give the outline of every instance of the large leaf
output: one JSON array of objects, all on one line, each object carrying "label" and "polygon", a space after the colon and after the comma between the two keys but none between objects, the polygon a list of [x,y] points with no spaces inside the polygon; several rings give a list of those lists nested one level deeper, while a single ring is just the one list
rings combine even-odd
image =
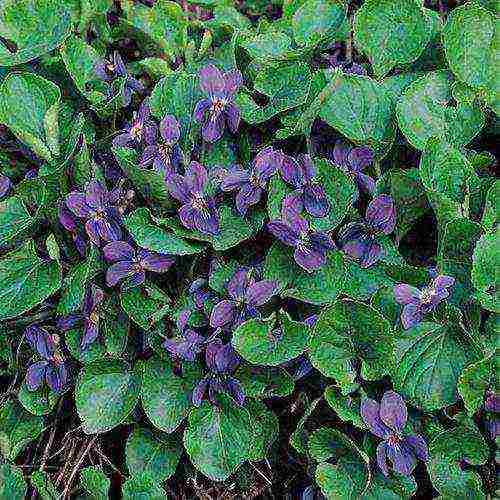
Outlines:
[{"label": "large leaf", "polygon": [[182,376],[174,373],[172,364],[169,359],[161,359],[155,357],[146,362],[144,370],[141,397],[143,409],[153,425],[159,429],[168,433],[173,432],[183,421],[192,405],[191,398],[192,392],[196,384],[201,379],[201,372],[197,365],[185,364]]},{"label": "large leaf", "polygon": [[449,105],[452,98],[452,78],[449,72],[442,70],[428,73],[413,83],[405,90],[398,103],[396,109],[399,127],[411,145],[420,150],[425,148],[427,140],[434,136],[447,140],[458,147],[467,145],[481,130],[485,120],[483,112],[477,104],[459,101],[456,106]]},{"label": "large leaf", "polygon": [[279,430],[279,422],[277,416],[271,411],[267,407],[263,402],[253,399],[248,399],[245,404],[250,414],[251,420],[255,423],[254,428],[254,432],[252,440],[252,445],[250,448],[249,459],[253,461],[258,461],[266,459],[269,449],[278,436]]},{"label": "large leaf", "polygon": [[16,317],[28,311],[55,293],[61,287],[61,269],[58,261],[41,259],[36,253],[34,241],[29,240],[20,248],[4,256],[0,261],[0,305],[0,320]]},{"label": "large leaf", "polygon": [[350,390],[356,378],[355,361],[361,359],[361,376],[367,380],[377,380],[389,371],[393,347],[392,331],[389,322],[374,309],[362,303],[347,300],[337,302],[321,312],[313,329],[309,344],[309,357],[313,366],[326,376],[335,378],[340,387],[344,390]]},{"label": "large leaf", "polygon": [[22,472],[17,466],[5,463],[6,464],[0,465],[0,498],[3,498],[11,500],[24,500],[27,492],[27,485]]},{"label": "large leaf", "polygon": [[186,429],[184,433],[184,446],[194,466],[212,480],[219,481],[225,480],[235,471],[237,467],[249,457],[254,431],[254,424],[247,409],[240,407],[229,397],[221,394],[217,407],[205,401],[199,408],[195,408],[190,412]]},{"label": "large leaf", "polygon": [[99,467],[90,466],[81,470],[80,475],[80,484],[91,496],[92,500],[107,500],[110,486],[110,481]]},{"label": "large leaf", "polygon": [[21,238],[31,231],[37,220],[31,215],[22,199],[16,196],[12,196],[0,202],[0,249],[13,245]]},{"label": "large leaf", "polygon": [[29,61],[49,52],[62,43],[69,34],[71,29],[71,20],[70,15],[64,3],[58,0],[4,0],[0,6],[0,36],[9,41],[8,45],[0,42],[0,66],[15,66]]},{"label": "large leaf", "polygon": [[122,488],[122,500],[158,500],[166,498],[165,492],[156,480],[148,473],[142,473],[144,474],[137,475],[130,478],[125,481]]},{"label": "large leaf", "polygon": [[464,402],[465,407],[469,415],[473,416],[483,405],[486,390],[493,387],[495,368],[494,360],[492,354],[482,360],[468,366],[463,371],[458,381],[458,390]]},{"label": "large leaf", "polygon": [[404,332],[400,332],[396,338],[392,376],[395,390],[400,393],[410,402],[423,410],[430,411],[441,409],[456,402],[458,398],[457,381],[463,370],[468,364],[476,360],[478,355],[459,325],[451,323],[444,325],[428,322],[424,322]]},{"label": "large leaf", "polygon": [[333,91],[329,93],[323,101],[319,115],[325,122],[355,143],[367,144],[380,151],[386,148],[391,143],[393,134],[392,114],[393,102],[390,94],[383,85],[366,76],[351,75],[334,72],[331,77],[334,85]]},{"label": "large leaf", "polygon": [[87,434],[97,434],[107,432],[123,422],[134,409],[139,398],[141,383],[141,375],[137,366],[132,372],[125,363],[112,361],[104,361],[89,365],[83,369],[76,383],[75,394],[76,409],[82,422],[82,429]]},{"label": "large leaf", "polygon": [[127,467],[131,475],[147,473],[160,483],[172,476],[174,474],[180,458],[182,451],[181,445],[179,441],[171,436],[157,432],[153,432],[146,428],[136,427],[128,438],[125,450],[126,460]]},{"label": "large leaf", "polygon": [[20,140],[30,147],[39,157],[51,162],[59,153],[59,140],[58,117],[61,92],[57,85],[43,78],[32,73],[11,73],[4,79],[0,88],[0,121],[8,127],[16,136]]},{"label": "large leaf", "polygon": [[232,343],[236,351],[246,360],[254,364],[268,366],[277,366],[299,356],[305,351],[309,336],[309,328],[305,323],[292,321],[286,312],[281,312],[276,322],[276,317],[271,317],[265,320],[251,319],[240,325],[233,333]]},{"label": "large leaf", "polygon": [[429,42],[433,33],[433,22],[428,11],[415,0],[367,0],[356,13],[354,24],[354,41],[358,49],[368,56],[372,64],[374,72],[377,77],[385,76],[392,68],[413,62],[420,56]]}]

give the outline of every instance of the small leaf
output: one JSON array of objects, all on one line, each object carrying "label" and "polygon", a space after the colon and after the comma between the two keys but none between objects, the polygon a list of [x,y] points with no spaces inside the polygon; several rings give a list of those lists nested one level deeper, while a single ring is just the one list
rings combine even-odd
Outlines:
[{"label": "small leaf", "polygon": [[242,385],[245,395],[250,398],[265,399],[276,397],[285,397],[290,395],[294,389],[294,380],[288,372],[282,368],[260,367],[241,364],[238,368],[235,374],[236,377]]},{"label": "small leaf", "polygon": [[3,498],[11,500],[24,500],[27,492],[27,485],[22,472],[17,466],[5,463],[5,464],[0,465],[0,498]]},{"label": "small leaf", "polygon": [[100,468],[94,466],[90,466],[81,470],[80,475],[80,483],[86,491],[90,495],[92,500],[108,500],[108,494],[111,482]]},{"label": "small leaf", "polygon": [[343,422],[350,422],[359,429],[366,429],[366,426],[361,416],[360,411],[361,397],[358,395],[343,395],[339,388],[333,385],[326,388],[324,394],[325,399],[329,405]]},{"label": "small leaf", "polygon": [[122,490],[122,500],[157,500],[166,498],[165,492],[156,481],[147,472],[139,475],[131,477],[124,482]]},{"label": "small leaf", "polygon": [[263,460],[267,457],[269,449],[278,436],[279,430],[279,422],[277,416],[271,411],[267,407],[263,402],[252,399],[246,400],[246,406],[254,423],[253,430],[253,436],[252,445],[250,449],[249,459],[253,461],[259,461]]},{"label": "small leaf", "polygon": [[35,489],[42,500],[56,500],[60,497],[60,493],[59,493],[50,479],[49,475],[45,472],[41,470],[37,470],[31,474],[31,481]]},{"label": "small leaf", "polygon": [[12,246],[21,239],[33,232],[34,227],[36,220],[28,211],[22,199],[17,196],[12,196],[0,202],[0,249],[4,249],[5,247]]},{"label": "small leaf", "polygon": [[494,379],[494,370],[493,357],[490,355],[482,360],[467,366],[463,371],[459,378],[457,385],[459,393],[463,400],[468,413],[471,417],[483,406],[486,390],[490,388]]}]

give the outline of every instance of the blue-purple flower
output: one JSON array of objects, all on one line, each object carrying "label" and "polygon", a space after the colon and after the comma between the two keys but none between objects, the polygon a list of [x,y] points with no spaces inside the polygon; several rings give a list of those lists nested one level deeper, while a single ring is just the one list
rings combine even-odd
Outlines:
[{"label": "blue-purple flower", "polygon": [[336,248],[329,234],[319,231],[312,231],[307,220],[296,213],[292,210],[286,210],[281,220],[273,220],[268,223],[268,230],[283,243],[294,248],[294,259],[299,266],[308,272],[316,271],[325,265],[327,252]]},{"label": "blue-purple flower", "polygon": [[124,131],[115,137],[113,141],[113,146],[133,148],[142,145],[143,142],[149,143],[153,141],[157,134],[157,125],[152,119],[148,100],[144,99],[138,111],[134,112],[132,122],[125,127]]},{"label": "blue-purple flower", "polygon": [[391,197],[387,195],[380,195],[371,201],[367,208],[364,222],[357,222],[351,223],[342,228],[338,236],[341,248],[345,253],[355,260],[359,262],[360,266],[365,268],[374,265],[382,256],[382,246],[377,240],[378,236],[383,234],[388,235],[394,230],[395,224],[395,208],[394,203]]},{"label": "blue-purple flower", "polygon": [[427,461],[428,457],[427,445],[423,437],[419,434],[409,435],[403,435],[408,416],[406,406],[402,397],[394,391],[386,391],[383,396],[380,404],[369,398],[364,398],[361,403],[361,415],[365,423],[373,434],[383,440],[378,446],[376,452],[378,465],[386,477],[389,473],[387,459],[391,462],[394,470],[399,473],[407,476],[412,473],[418,460]]},{"label": "blue-purple flower", "polygon": [[33,325],[26,329],[26,339],[30,345],[38,354],[43,359],[30,365],[27,371],[25,380],[28,391],[35,391],[41,387],[45,382],[54,393],[62,393],[66,386],[68,381],[68,371],[65,365],[64,359],[58,348],[59,339],[57,335],[51,335],[46,329]]},{"label": "blue-purple flower", "polygon": [[209,178],[206,169],[200,164],[193,161],[188,168],[185,175],[174,174],[165,181],[170,194],[183,204],[178,211],[181,222],[186,228],[199,231],[206,234],[215,235],[219,233],[219,218],[214,198],[207,194],[207,189],[209,186]]},{"label": "blue-purple flower", "polygon": [[137,286],[141,284],[145,281],[146,271],[150,271],[158,273],[163,273],[167,271],[175,261],[174,257],[153,252],[142,248],[136,251],[129,243],[122,241],[115,241],[107,244],[103,248],[103,252],[106,259],[114,264],[109,267],[106,273],[106,281],[109,287],[113,287],[119,282],[127,278],[130,286]]},{"label": "blue-purple flower", "polygon": [[204,278],[198,278],[191,283],[188,290],[194,301],[195,307],[199,310],[203,310],[206,302],[213,296],[212,292],[207,288],[208,281]]},{"label": "blue-purple flower", "polygon": [[249,208],[259,202],[267,186],[268,182],[278,169],[280,162],[281,154],[271,147],[267,147],[259,153],[255,158],[251,169],[249,170],[236,167],[229,170],[224,176],[220,185],[222,191],[237,191],[236,200],[236,207],[239,213],[244,216]]},{"label": "blue-purple flower", "polygon": [[180,334],[180,335],[173,338],[166,338],[162,346],[175,358],[179,358],[186,361],[194,361],[197,355],[201,352],[206,340],[205,338],[193,330],[187,327],[188,322],[191,311],[185,310],[181,312],[177,321],[177,328]]},{"label": "blue-purple flower", "polygon": [[308,214],[314,217],[324,217],[329,214],[330,205],[323,187],[315,181],[316,170],[312,161],[309,155],[299,155],[298,161],[291,157],[283,154],[280,163],[280,171],[284,180],[295,188],[295,191],[285,199],[284,203],[290,208],[294,209],[297,213],[301,213],[304,208]]},{"label": "blue-purple flower", "polygon": [[96,245],[100,245],[101,241],[107,242],[121,239],[122,234],[120,223],[121,214],[118,209],[114,194],[108,191],[104,185],[97,181],[92,181],[87,184],[85,193],[79,192],[72,192],[66,196],[66,205],[71,212],[76,216],[85,220],[85,229],[91,241]]},{"label": "blue-purple flower", "polygon": [[425,315],[432,311],[443,301],[449,297],[452,288],[455,282],[455,278],[444,275],[439,275],[433,279],[429,285],[421,290],[407,284],[399,284],[394,287],[394,293],[396,301],[400,304],[404,306],[401,316],[402,325],[406,330],[420,323],[423,319]]},{"label": "blue-purple flower", "polygon": [[84,234],[81,230],[74,215],[67,207],[64,202],[59,208],[59,212],[58,217],[61,224],[70,234],[77,249],[81,256],[85,256],[87,251],[88,246]]},{"label": "blue-purple flower", "polygon": [[257,316],[258,312],[257,308],[267,302],[276,293],[277,285],[275,281],[267,280],[256,281],[251,275],[251,271],[247,269],[239,269],[233,276],[227,285],[227,289],[230,299],[225,299],[218,302],[211,311],[210,320],[210,325],[214,328],[223,328],[236,327],[248,318]]},{"label": "blue-purple flower", "polygon": [[239,364],[240,359],[230,343],[225,344],[219,339],[215,339],[213,342],[209,343],[206,349],[205,355],[207,367],[210,371],[197,385],[193,391],[192,401],[195,406],[200,406],[207,392],[209,400],[213,403],[217,404],[216,394],[222,392],[227,394],[233,398],[237,404],[243,405],[245,399],[245,395],[242,387],[239,381],[235,378],[231,376]]},{"label": "blue-purple flower", "polygon": [[159,127],[159,137],[157,131],[152,131],[146,135],[145,140],[147,145],[143,152],[140,162],[142,167],[148,167],[150,164],[158,172],[164,175],[166,178],[175,173],[178,173],[178,168],[182,159],[182,153],[178,143],[180,136],[180,129],[179,124],[175,117],[171,115],[167,115],[161,121]]},{"label": "blue-purple flower", "polygon": [[7,194],[10,190],[12,186],[12,184],[10,178],[4,175],[0,174],[0,199],[7,195]]},{"label": "blue-purple flower", "polygon": [[144,90],[144,85],[139,81],[128,73],[121,57],[117,51],[115,51],[112,56],[112,60],[108,60],[104,59],[98,62],[95,67],[95,71],[98,77],[105,82],[110,83],[119,78],[123,78],[125,79],[122,91],[122,101],[124,106],[128,106],[130,104],[133,93]]},{"label": "blue-purple flower", "polygon": [[104,298],[104,294],[100,288],[93,284],[87,288],[84,298],[81,313],[76,314],[72,314],[63,318],[58,321],[57,325],[61,330],[66,331],[78,326],[83,326],[83,335],[81,343],[81,347],[84,351],[96,340],[99,334],[99,327],[101,308]]},{"label": "blue-purple flower", "polygon": [[352,148],[342,141],[337,141],[332,152],[332,158],[335,164],[341,168],[346,174],[353,178],[360,190],[372,194],[375,189],[375,180],[363,171],[372,164],[374,159],[373,150],[365,146],[356,147]]},{"label": "blue-purple flower", "polygon": [[202,124],[202,135],[204,140],[208,142],[215,142],[222,137],[226,124],[232,133],[236,133],[240,122],[240,111],[234,102],[234,96],[242,84],[242,76],[238,69],[223,73],[213,65],[209,65],[200,70],[200,85],[202,90],[206,93],[208,97],[198,102],[194,112],[195,119]]}]

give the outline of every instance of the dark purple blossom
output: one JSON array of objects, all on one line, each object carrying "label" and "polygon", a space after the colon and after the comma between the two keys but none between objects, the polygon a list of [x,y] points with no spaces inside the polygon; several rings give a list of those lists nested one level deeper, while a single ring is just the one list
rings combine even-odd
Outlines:
[{"label": "dark purple blossom", "polygon": [[217,404],[216,394],[222,392],[227,394],[233,398],[237,404],[242,405],[245,400],[245,395],[242,387],[239,381],[235,378],[231,376],[239,364],[240,359],[230,343],[224,344],[220,339],[216,339],[207,346],[205,354],[206,362],[207,366],[210,371],[197,385],[193,391],[192,399],[194,406],[200,406],[207,392],[209,400],[213,403]]},{"label": "dark purple blossom", "polygon": [[268,223],[268,229],[272,234],[285,244],[294,248],[294,259],[299,266],[308,272],[312,272],[321,268],[326,262],[326,255],[328,251],[334,249],[335,245],[332,240],[329,234],[319,231],[311,231],[307,220],[293,211],[285,211],[282,220],[273,220]]},{"label": "dark purple blossom", "polygon": [[348,61],[342,58],[342,47],[340,43],[337,43],[332,54],[326,54],[325,57],[328,63],[330,68],[334,69],[338,68],[342,70],[343,73],[348,74],[354,74],[362,76],[366,76],[367,72],[365,68],[361,65],[353,61]]},{"label": "dark purple blossom", "polygon": [[328,213],[330,209],[330,205],[323,187],[318,184],[315,180],[316,170],[312,161],[309,155],[299,155],[298,161],[287,155],[281,154],[280,171],[284,180],[295,188],[294,192],[287,196],[284,202],[288,207],[294,209],[297,213],[301,213],[304,208],[312,217],[325,217]]},{"label": "dark purple blossom", "polygon": [[178,168],[182,159],[182,153],[178,143],[180,136],[180,129],[179,124],[175,117],[171,115],[167,115],[161,121],[159,127],[159,138],[157,133],[152,131],[146,135],[145,140],[147,145],[143,152],[140,163],[143,168],[152,165],[155,170],[165,176],[166,178],[175,173],[178,173]]},{"label": "dark purple blossom", "polygon": [[242,75],[238,70],[234,70],[224,73],[214,66],[210,65],[203,68],[200,72],[200,85],[202,89],[208,97],[198,102],[194,112],[195,119],[202,124],[202,135],[204,140],[208,142],[215,142],[222,137],[226,123],[231,133],[236,133],[240,120],[240,111],[234,102],[234,96],[242,84]]},{"label": "dark purple blossom", "polygon": [[[115,193],[108,192],[107,188],[97,181],[92,181],[87,184],[85,193],[79,192],[72,192],[66,196],[66,205],[73,214],[78,217],[86,220],[85,229],[89,237],[94,244],[99,245],[101,241],[105,242],[119,240],[122,235],[119,221],[121,216],[116,204]],[[69,220],[64,213],[61,222],[67,229],[71,226]]]},{"label": "dark purple blossom", "polygon": [[382,256],[382,246],[377,240],[377,236],[384,234],[387,235],[393,231],[395,226],[395,208],[394,203],[391,197],[387,195],[379,195],[371,201],[367,208],[364,222],[356,222],[348,224],[340,231],[338,236],[341,248],[348,255],[352,258],[358,261],[361,267],[369,267],[376,263]]},{"label": "dark purple blossom", "polygon": [[337,141],[332,152],[332,159],[336,165],[340,167],[345,173],[354,179],[360,190],[372,194],[375,189],[375,180],[363,171],[373,163],[374,157],[373,151],[368,147],[364,146],[352,148],[342,141]]},{"label": "dark purple blossom", "polygon": [[96,340],[99,334],[99,324],[102,304],[104,299],[104,294],[100,288],[93,284],[86,290],[83,302],[82,312],[78,314],[73,314],[65,317],[59,320],[57,325],[61,330],[66,331],[79,326],[83,326],[83,337],[81,343],[81,347],[84,351]]},{"label": "dark purple blossom", "polygon": [[4,175],[0,175],[0,199],[7,195],[10,190],[12,186],[12,184],[10,178]]},{"label": "dark purple blossom", "polygon": [[146,271],[150,271],[158,273],[162,273],[167,271],[175,261],[175,257],[159,254],[142,248],[136,251],[131,245],[123,241],[115,241],[103,246],[103,252],[105,257],[109,262],[116,262],[109,267],[106,273],[106,283],[111,287],[128,277],[130,286],[137,286],[141,284],[145,281],[145,275]]},{"label": "dark purple blossom", "polygon": [[206,169],[200,164],[196,162],[192,162],[188,168],[184,176],[177,174],[172,175],[166,182],[168,188],[171,195],[176,199],[182,203],[178,213],[182,223],[186,228],[208,234],[215,235],[219,233],[219,219],[217,210],[215,200],[206,193],[209,183],[209,178]]},{"label": "dark purple blossom", "polygon": [[244,216],[249,208],[259,202],[267,186],[269,180],[275,173],[279,167],[281,154],[271,147],[267,147],[257,155],[250,170],[240,168],[236,167],[229,170],[223,178],[220,186],[223,191],[238,191],[236,197],[236,207],[239,213]]},{"label": "dark purple blossom", "polygon": [[77,249],[81,256],[85,256],[87,252],[87,243],[85,238],[81,231],[76,219],[72,212],[67,208],[66,204],[62,204],[59,209],[59,220],[61,224],[70,234]]},{"label": "dark purple blossom", "polygon": [[180,334],[179,336],[173,338],[169,338],[164,341],[163,346],[173,357],[182,359],[186,361],[194,361],[197,355],[201,352],[206,339],[191,329],[187,327],[188,322],[191,311],[185,310],[181,312],[177,321],[177,328]]},{"label": "dark purple blossom", "polygon": [[112,60],[108,60],[104,59],[98,62],[95,67],[95,71],[98,77],[105,82],[110,83],[119,78],[125,78],[122,91],[122,101],[124,106],[128,106],[130,104],[133,93],[144,90],[144,85],[139,81],[128,73],[121,57],[117,51],[115,51],[112,56]]},{"label": "dark purple blossom", "polygon": [[35,391],[45,383],[56,393],[61,393],[66,387],[68,380],[68,372],[63,357],[58,348],[59,339],[57,335],[51,335],[46,329],[34,325],[26,328],[26,338],[31,347],[38,353],[42,360],[35,362],[28,368],[25,379],[27,387],[29,391]]},{"label": "dark purple blossom", "polygon": [[192,297],[194,301],[195,307],[199,310],[203,310],[206,302],[210,299],[213,294],[209,291],[207,285],[209,284],[205,278],[198,278],[191,283],[188,291]]},{"label": "dark purple blossom", "polygon": [[432,311],[443,301],[449,297],[451,289],[456,281],[453,277],[443,275],[439,275],[431,281],[429,285],[421,290],[407,284],[399,284],[394,287],[394,293],[396,301],[404,306],[401,316],[402,325],[406,330],[420,323],[425,315]]},{"label": "dark purple blossom", "polygon": [[275,281],[266,280],[256,281],[253,278],[250,271],[246,269],[238,269],[227,285],[227,289],[230,299],[222,300],[216,304],[212,310],[210,318],[210,325],[215,328],[230,327],[234,327],[240,324],[246,319],[250,317],[254,317],[258,315],[257,307],[266,303],[276,291],[277,285]]},{"label": "dark purple blossom", "polygon": [[113,141],[113,146],[133,148],[141,145],[144,141],[148,144],[155,140],[157,133],[157,124],[152,120],[150,110],[149,103],[146,98],[142,103],[138,111],[134,112],[132,122],[126,126],[123,132],[115,137]]},{"label": "dark purple blossom", "polygon": [[500,394],[497,393],[493,391],[487,391],[484,406],[484,410],[496,413],[500,413]]},{"label": "dark purple blossom", "polygon": [[413,472],[418,459],[424,461],[428,461],[428,452],[426,443],[423,437],[418,434],[406,436],[402,434],[407,421],[407,409],[403,398],[394,391],[386,391],[383,396],[380,404],[374,400],[366,398],[361,401],[361,415],[365,423],[373,434],[384,440],[378,445],[376,453],[378,464],[384,475],[388,476],[387,458],[391,462],[394,470],[398,473],[408,476]]}]

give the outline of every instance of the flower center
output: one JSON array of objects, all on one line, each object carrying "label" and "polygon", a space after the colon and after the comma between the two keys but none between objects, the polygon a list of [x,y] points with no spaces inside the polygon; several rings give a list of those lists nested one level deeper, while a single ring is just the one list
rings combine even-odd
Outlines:
[{"label": "flower center", "polygon": [[139,123],[134,124],[132,127],[130,131],[130,135],[135,138],[137,139],[140,138],[140,137],[142,133],[142,128],[143,128],[142,124],[138,122]]},{"label": "flower center", "polygon": [[436,294],[435,290],[432,288],[428,287],[423,290],[421,294],[421,299],[420,299],[423,304],[428,304],[432,302]]},{"label": "flower center", "polygon": [[392,446],[396,446],[400,444],[401,443],[401,439],[398,435],[394,434],[391,434],[387,439],[387,443]]},{"label": "flower center", "polygon": [[225,108],[227,103],[225,99],[217,98],[213,100],[211,109],[212,115],[217,115],[221,113],[224,109]]},{"label": "flower center", "polygon": [[193,193],[193,196],[191,204],[193,208],[202,212],[207,211],[208,207],[207,203],[202,194],[195,192],[197,193]]}]

